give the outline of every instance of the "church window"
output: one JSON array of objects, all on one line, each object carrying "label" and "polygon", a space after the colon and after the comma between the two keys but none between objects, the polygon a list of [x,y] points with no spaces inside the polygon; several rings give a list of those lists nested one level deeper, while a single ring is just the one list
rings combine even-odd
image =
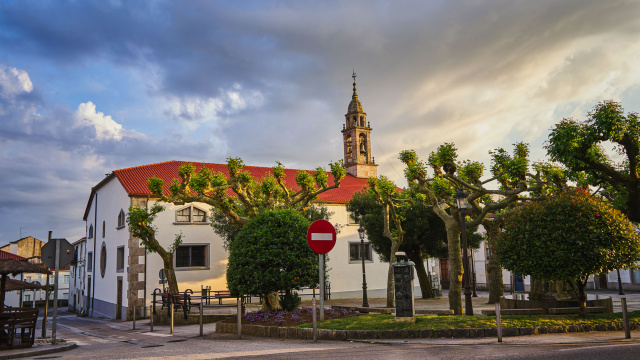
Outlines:
[{"label": "church window", "polygon": [[206,212],[194,206],[190,206],[176,211],[176,223],[185,224],[185,223],[206,224],[207,220]]},{"label": "church window", "polygon": [[104,238],[106,233],[106,223],[107,222],[103,221],[102,228],[102,238]]},{"label": "church window", "polygon": [[352,148],[351,144],[352,140],[351,135],[348,135],[346,139],[346,148],[347,156],[350,157],[352,156]]},{"label": "church window", "polygon": [[101,277],[105,278],[104,277],[106,272],[107,258],[107,254],[106,245],[103,241],[100,254],[100,271]]},{"label": "church window", "polygon": [[93,234],[94,230],[92,223],[89,228],[88,235],[88,239],[93,238]]},{"label": "church window", "polygon": [[363,116],[360,116],[360,126],[363,127],[365,126],[365,121]]}]

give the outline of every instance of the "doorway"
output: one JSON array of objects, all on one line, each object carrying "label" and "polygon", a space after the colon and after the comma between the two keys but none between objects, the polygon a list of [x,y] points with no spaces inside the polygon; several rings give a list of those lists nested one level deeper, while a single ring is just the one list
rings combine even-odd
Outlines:
[{"label": "doorway", "polygon": [[514,273],[514,284],[515,292],[524,292],[524,280],[522,275],[518,273]]},{"label": "doorway", "polygon": [[116,309],[116,314],[115,316],[117,320],[123,320],[121,319],[122,299],[122,286],[123,284],[122,277],[118,277],[117,280],[117,288]]},{"label": "doorway", "polygon": [[91,276],[88,276],[88,278],[87,285],[88,283],[87,290],[87,295],[85,303],[87,304],[85,306],[86,314],[89,314],[89,308],[93,305],[90,303],[91,295],[91,288],[92,280]]},{"label": "doorway", "polygon": [[441,285],[443,289],[449,289],[450,285],[449,271],[448,260],[446,259],[440,259],[439,264],[440,262],[440,267]]}]

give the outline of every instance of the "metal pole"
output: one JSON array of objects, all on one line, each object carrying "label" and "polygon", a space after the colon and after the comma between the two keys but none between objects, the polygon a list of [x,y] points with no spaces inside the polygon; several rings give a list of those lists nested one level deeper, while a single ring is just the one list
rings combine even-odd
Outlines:
[{"label": "metal pole", "polygon": [[154,320],[153,305],[150,305],[150,331],[153,332],[153,322]]},{"label": "metal pole", "polygon": [[199,313],[200,317],[199,321],[200,329],[200,336],[203,336],[203,300],[202,302],[203,298],[200,303],[199,306]]},{"label": "metal pole", "polygon": [[620,275],[620,271],[618,268],[617,272],[618,280],[619,291],[619,295],[625,295],[625,294],[622,288],[621,276]]},{"label": "metal pole", "polygon": [[466,226],[465,213],[464,209],[460,209],[461,225],[462,229],[461,233],[463,249],[463,270],[464,274],[463,279],[464,285],[465,307],[465,315],[469,316],[473,316],[473,308],[471,296],[470,281],[468,265],[468,254],[466,232]]},{"label": "metal pole", "polygon": [[631,338],[630,334],[630,330],[628,317],[627,310],[627,302],[625,297],[621,298],[621,302],[623,315],[624,326],[625,336],[626,340]]},{"label": "metal pole", "polygon": [[501,320],[500,307],[500,303],[498,302],[495,303],[496,318],[497,330],[498,338],[498,342],[501,343],[502,341],[502,337]]},{"label": "metal pole", "polygon": [[319,283],[320,289],[320,308],[319,321],[324,321],[324,298],[325,294],[324,273],[324,255],[320,253],[319,258],[319,279],[320,285]]},{"label": "metal pole", "polygon": [[[49,282],[50,276],[51,275],[47,274],[46,281],[45,293],[45,297],[44,314],[42,322],[42,338],[46,338],[46,334],[47,316],[48,310],[49,288]],[[52,235],[52,231],[48,231],[48,241],[51,241]]]},{"label": "metal pole", "polygon": [[136,308],[137,307],[133,306],[133,330],[136,330]]},{"label": "metal pole", "polygon": [[368,301],[367,290],[366,276],[365,267],[365,251],[364,240],[362,237],[361,242],[361,249],[360,254],[362,262],[362,267],[363,281],[362,285],[363,293],[363,300],[362,307],[369,307]]},{"label": "metal pole", "polygon": [[55,260],[54,295],[54,304],[52,320],[53,320],[52,329],[52,344],[56,344],[57,319],[58,294],[58,284],[59,270],[60,248],[60,239],[56,239],[55,257],[54,262]]},{"label": "metal pole", "polygon": [[[172,335],[174,328],[174,304],[172,303],[171,302],[169,306],[170,310],[170,332]],[[171,296],[170,294],[169,296]]]},{"label": "metal pole", "polygon": [[317,324],[316,307],[316,303],[315,292],[312,301],[312,310],[313,330],[313,341],[316,342],[317,342]]},{"label": "metal pole", "polygon": [[237,333],[239,340],[241,337],[241,319],[242,315],[241,310],[241,297],[237,298]]}]

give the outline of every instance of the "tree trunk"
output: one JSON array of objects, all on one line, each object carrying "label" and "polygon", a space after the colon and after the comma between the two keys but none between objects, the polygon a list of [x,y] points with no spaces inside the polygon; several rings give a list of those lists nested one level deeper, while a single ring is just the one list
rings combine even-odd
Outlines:
[{"label": "tree trunk", "polygon": [[394,272],[394,268],[393,263],[397,262],[395,254],[398,250],[400,246],[400,242],[392,240],[392,243],[390,257],[388,273],[387,286],[387,303],[386,307],[391,308],[395,307],[395,291]]},{"label": "tree trunk", "polygon": [[173,266],[173,257],[171,253],[166,253],[166,256],[162,257],[163,261],[165,274],[169,290],[168,290],[170,294],[179,294],[179,290],[178,285]]},{"label": "tree trunk", "polygon": [[447,230],[449,265],[449,276],[450,280],[449,293],[449,304],[455,315],[463,315],[462,304],[462,287],[463,267],[461,254],[460,235],[460,227],[453,217],[444,222]]},{"label": "tree trunk", "polygon": [[500,233],[500,226],[490,221],[484,221],[483,225],[487,231],[487,240],[490,251],[487,268],[489,281],[488,280],[489,299],[488,304],[497,304],[504,295],[504,287],[502,269],[495,252],[497,239]]},{"label": "tree trunk", "polygon": [[262,310],[267,311],[274,311],[278,309],[279,303],[279,297],[278,292],[270,292],[270,293],[262,295]]},{"label": "tree trunk", "polygon": [[408,253],[410,260],[414,262],[417,276],[421,291],[423,299],[430,298],[434,298],[433,290],[431,286],[431,282],[424,265],[424,261],[418,252],[412,251]]},{"label": "tree trunk", "polygon": [[586,281],[587,280],[583,281],[580,279],[570,281],[576,293],[579,306],[580,317],[586,317],[586,302],[587,298],[585,293],[585,289]]}]

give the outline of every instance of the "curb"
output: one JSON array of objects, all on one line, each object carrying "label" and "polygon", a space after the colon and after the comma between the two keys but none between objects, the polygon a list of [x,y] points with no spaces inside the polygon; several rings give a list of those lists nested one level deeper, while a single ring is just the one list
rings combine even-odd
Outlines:
[{"label": "curb", "polygon": [[[318,329],[318,340],[341,340],[380,339],[429,338],[490,338],[497,337],[497,328],[446,328],[442,329],[415,329],[393,330],[340,330]],[[553,326],[521,327],[508,327],[502,328],[502,336],[507,337],[543,334],[601,331],[624,331],[624,323],[614,323]],[[242,335],[265,337],[309,340],[313,338],[313,328],[288,327],[249,325],[242,325]],[[217,322],[215,333],[224,333],[237,334],[237,324]],[[630,330],[640,330],[640,322],[629,323]]]},{"label": "curb", "polygon": [[73,342],[56,345],[47,345],[39,346],[34,348],[30,348],[11,350],[5,351],[11,353],[6,353],[0,354],[0,360],[7,359],[12,359],[19,358],[30,357],[49,354],[66,351],[76,348],[77,344]]}]

